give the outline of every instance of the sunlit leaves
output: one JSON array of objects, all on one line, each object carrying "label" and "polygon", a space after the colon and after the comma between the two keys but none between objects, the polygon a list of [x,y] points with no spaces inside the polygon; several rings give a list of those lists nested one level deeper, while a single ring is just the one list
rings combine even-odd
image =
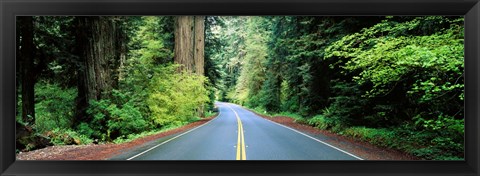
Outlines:
[{"label": "sunlit leaves", "polygon": [[463,67],[463,34],[456,28],[448,29],[441,33],[424,36],[396,36],[400,31],[411,30],[419,25],[421,18],[415,18],[414,20],[401,23],[385,21],[370,28],[365,29],[360,33],[349,35],[336,42],[326,49],[327,53],[326,58],[337,57],[351,58],[342,68],[352,71],[360,71],[358,75],[353,79],[360,84],[364,84],[369,82],[373,83],[373,89],[369,92],[369,96],[373,96],[384,95],[397,82],[413,73],[420,74],[424,72],[429,72],[431,76],[448,77],[454,77],[454,79],[462,75]]},{"label": "sunlit leaves", "polygon": [[204,105],[209,100],[207,91],[204,85],[206,80],[205,77],[187,73],[176,73],[176,66],[161,66],[157,68],[149,87],[149,95],[147,101],[148,106],[151,112],[152,119],[156,124],[161,126],[178,125],[188,122],[196,118],[196,109]]}]

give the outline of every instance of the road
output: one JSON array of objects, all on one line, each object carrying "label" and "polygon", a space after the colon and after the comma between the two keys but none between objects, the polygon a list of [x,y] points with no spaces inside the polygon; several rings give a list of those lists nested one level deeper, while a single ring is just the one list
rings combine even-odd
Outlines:
[{"label": "road", "polygon": [[318,139],[290,128],[262,118],[247,110],[235,104],[217,102],[216,105],[219,109],[219,115],[214,119],[203,125],[180,134],[174,135],[160,139],[142,147],[124,153],[111,159],[116,160],[124,159],[131,160],[359,160],[361,158],[330,145]]}]

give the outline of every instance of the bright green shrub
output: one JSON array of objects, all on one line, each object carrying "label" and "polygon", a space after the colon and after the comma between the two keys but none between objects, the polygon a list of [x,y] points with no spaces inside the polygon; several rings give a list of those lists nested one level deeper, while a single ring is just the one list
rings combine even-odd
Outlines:
[{"label": "bright green shrub", "polygon": [[139,133],[147,129],[147,123],[142,116],[139,110],[130,104],[132,103],[126,103],[120,108],[113,105],[108,108],[110,118],[107,122],[108,131],[111,137],[113,133],[118,133],[119,136],[125,136],[134,133]]},{"label": "bright green shrub", "polygon": [[82,134],[77,133],[77,132],[70,129],[66,129],[56,128],[54,129],[48,133],[48,137],[50,137],[51,141],[54,145],[70,145],[75,144],[79,145],[84,144],[89,144],[93,142],[94,141],[87,136]]},{"label": "bright green shrub", "polygon": [[77,95],[77,92],[75,88],[68,88],[68,89],[60,87],[58,84],[54,83],[55,84],[40,81],[36,84],[35,89],[35,122],[36,128],[38,132],[43,133],[58,128],[70,128],[73,120],[75,109],[75,99]]},{"label": "bright green shrub", "polygon": [[206,80],[205,77],[184,72],[180,73],[176,72],[177,65],[171,65],[169,66],[159,66],[156,71],[150,83],[149,88],[150,93],[146,101],[147,104],[151,112],[151,118],[155,124],[162,127],[165,126],[177,126],[190,121],[198,116],[198,109],[206,104],[209,100],[207,91],[204,85]]},{"label": "bright green shrub", "polygon": [[[324,121],[329,118],[340,119],[342,124],[355,127],[345,129],[344,134],[396,149],[418,156],[424,159],[438,159],[463,158],[464,144],[464,123],[463,119],[464,109],[464,30],[462,17],[449,17],[431,16],[429,17],[387,17],[381,22],[357,32],[346,35],[326,48],[324,59],[332,61],[331,68],[335,68],[341,72],[344,77],[342,81],[336,81],[332,82],[334,95],[333,100],[329,107],[333,112],[329,115],[323,114],[326,118],[316,121]],[[387,133],[380,129],[389,129],[394,133]],[[388,140],[392,134],[397,137]]]},{"label": "bright green shrub", "polygon": [[440,115],[436,119],[426,120],[419,116],[416,117],[415,127],[422,133],[430,134],[425,138],[423,138],[422,142],[424,147],[418,150],[413,151],[415,154],[423,157],[429,159],[433,159],[449,157],[453,157],[464,158],[464,119],[455,119],[450,116]]},{"label": "bright green shrub", "polygon": [[81,123],[77,126],[77,130],[75,130],[79,133],[84,135],[88,137],[96,136],[96,131],[90,127],[90,125],[84,122]]},{"label": "bright green shrub", "polygon": [[104,140],[112,140],[122,136],[126,136],[133,133],[139,133],[148,130],[149,126],[148,122],[144,118],[138,108],[133,105],[135,104],[131,101],[128,101],[122,104],[122,93],[116,91],[112,99],[120,102],[115,102],[110,99],[104,99],[97,101],[90,101],[90,106],[87,112],[94,117],[88,125],[84,124],[80,124],[77,128],[86,135],[91,135],[92,139],[93,138]]},{"label": "bright green shrub", "polygon": [[321,115],[316,115],[307,121],[308,124],[320,129],[325,130],[329,129],[336,125],[331,121],[326,119],[325,116]]},{"label": "bright green shrub", "polygon": [[394,132],[390,129],[380,129],[361,127],[352,127],[344,130],[341,134],[352,137],[356,139],[360,139],[362,141],[367,141],[373,144],[388,147],[390,147],[392,141],[394,141],[398,140]]}]

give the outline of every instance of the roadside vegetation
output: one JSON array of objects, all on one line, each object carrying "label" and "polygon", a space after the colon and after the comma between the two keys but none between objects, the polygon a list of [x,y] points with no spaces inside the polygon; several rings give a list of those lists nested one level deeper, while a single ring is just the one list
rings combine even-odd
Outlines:
[{"label": "roadside vegetation", "polygon": [[[451,17],[432,16],[428,17],[251,17],[227,18],[225,24],[233,26],[220,30],[219,34],[227,45],[218,58],[225,63],[224,72],[229,74],[223,80],[223,86],[219,94],[220,99],[241,104],[260,113],[276,116],[289,116],[302,123],[384,147],[395,149],[428,160],[462,160],[464,156],[464,47],[464,30],[462,17]],[[231,34],[232,27],[242,32]]]},{"label": "roadside vegetation", "polygon": [[[175,41],[175,25],[179,20],[173,17],[44,17],[19,17],[18,51],[19,55],[17,78],[17,151],[25,151],[42,148],[48,145],[76,145],[96,143],[120,143],[181,126],[213,115],[213,96],[212,85],[208,78],[211,71],[203,75],[200,71],[182,68],[183,63],[174,58],[176,48],[185,47]],[[24,80],[29,74],[33,74],[33,80]],[[185,58],[185,62],[194,62],[192,58]],[[205,21],[214,21],[213,16]],[[22,87],[30,83],[33,87]],[[208,42],[215,41],[211,37]],[[195,64],[203,64],[203,60]],[[210,69],[208,64],[205,69]]]},{"label": "roadside vegetation", "polygon": [[[267,115],[292,117],[298,122],[387,148],[398,150],[428,160],[463,160],[464,156],[464,25],[462,16],[388,17],[311,17],[305,16],[219,17],[52,17],[19,17],[17,21],[17,150],[31,150],[50,145],[60,145],[123,142],[156,132],[181,126],[213,114],[214,100],[236,103]],[[190,29],[187,36],[178,34],[183,29]],[[198,44],[190,41],[205,41]]]}]

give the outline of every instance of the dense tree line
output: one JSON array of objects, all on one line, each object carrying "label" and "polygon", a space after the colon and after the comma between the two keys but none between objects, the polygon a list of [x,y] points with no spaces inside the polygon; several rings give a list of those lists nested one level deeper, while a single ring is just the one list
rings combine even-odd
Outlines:
[{"label": "dense tree line", "polygon": [[[156,131],[181,125],[194,121],[200,116],[204,117],[204,106],[212,107],[213,99],[209,99],[211,87],[204,75],[204,45],[205,17],[124,17],[114,16],[92,17],[56,17],[41,16],[37,17],[17,17],[17,52],[18,56],[17,75],[17,150],[29,150],[53,144],[83,144],[95,142],[120,142],[148,132]],[[187,29],[181,33],[174,33],[181,29]],[[176,50],[187,50],[191,52],[180,52]]]},{"label": "dense tree line", "polygon": [[[371,142],[378,145],[400,150],[425,159],[460,159],[464,157],[464,123],[463,118],[464,108],[463,73],[464,69],[463,42],[463,17],[428,17],[285,17],[224,17],[227,27],[220,29],[219,34],[226,44],[222,52],[217,53],[218,63],[224,66],[223,87],[218,94],[220,99],[239,103],[263,113],[290,115],[295,117],[298,122],[312,125],[320,128]],[[238,32],[232,34],[233,29]]]},{"label": "dense tree line", "polygon": [[463,18],[454,16],[402,17],[313,17],[306,16],[244,17],[191,16],[187,17],[54,17],[40,16],[36,17],[17,17],[17,150],[29,150],[52,144],[80,144],[96,142],[120,142],[151,132],[178,126],[193,121],[211,111],[215,100],[239,103],[261,113],[290,116],[303,123],[385,147],[399,150],[426,159],[464,159],[464,91]]}]

